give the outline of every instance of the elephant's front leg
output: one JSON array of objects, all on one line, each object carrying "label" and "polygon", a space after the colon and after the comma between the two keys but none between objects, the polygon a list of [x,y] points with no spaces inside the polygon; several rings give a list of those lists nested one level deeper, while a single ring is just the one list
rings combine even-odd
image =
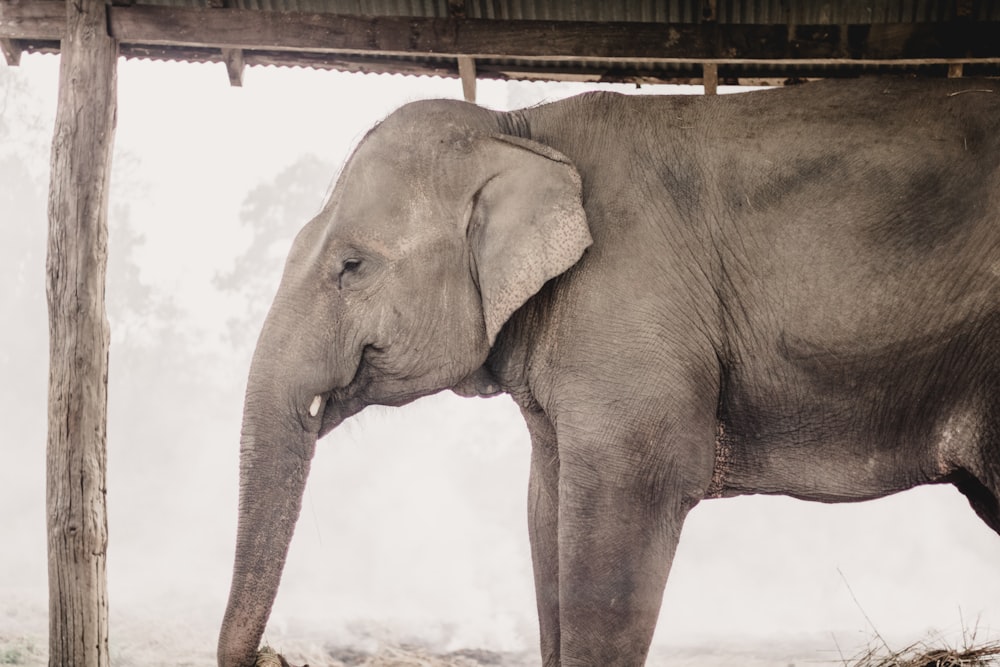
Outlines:
[{"label": "elephant's front leg", "polygon": [[[664,588],[686,512],[703,496],[711,480],[714,441],[711,427],[673,431],[632,429],[609,438],[607,431],[594,428],[598,424],[624,423],[608,414],[583,429],[559,429],[559,492],[560,666],[565,667],[604,665],[638,666],[644,664],[659,613]],[[624,420],[634,426],[641,422]]]},{"label": "elephant's front leg", "polygon": [[559,464],[555,433],[550,423],[543,413],[524,410],[523,414],[531,436],[532,450],[528,500],[528,521],[540,631],[540,644],[543,667],[560,667],[559,598],[558,506],[558,484]]}]

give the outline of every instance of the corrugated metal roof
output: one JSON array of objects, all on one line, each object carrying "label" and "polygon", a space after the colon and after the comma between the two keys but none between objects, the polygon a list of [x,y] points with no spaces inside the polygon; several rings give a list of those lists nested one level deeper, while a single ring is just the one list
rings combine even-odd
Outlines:
[{"label": "corrugated metal roof", "polygon": [[[224,6],[241,9],[287,12],[325,13],[370,16],[403,16],[445,18],[459,13],[468,18],[514,20],[540,20],[618,22],[697,23],[710,19],[725,24],[777,24],[822,25],[941,22],[965,17],[982,21],[1000,21],[1000,0],[979,0],[975,2],[914,0],[880,0],[828,2],[801,0],[674,0],[666,2],[653,0],[583,1],[570,2],[557,0],[468,0],[450,3],[446,0],[228,0]],[[219,7],[222,0],[135,0],[132,4],[141,5],[204,8]]]},{"label": "corrugated metal roof", "polygon": [[[479,78],[573,79],[636,82],[696,82],[715,74],[721,83],[828,76],[853,76],[872,71],[905,71],[936,76],[963,74],[1000,76],[1000,0],[668,0],[573,0],[112,0],[110,27],[125,29],[116,17],[142,23],[153,32],[116,33],[126,57],[228,62],[234,83],[243,65],[272,64],[358,71],[459,76],[459,58],[472,59]],[[21,50],[58,50],[59,29],[52,27],[64,13],[62,2],[0,0],[0,45],[9,61]],[[47,21],[25,19],[44,12],[46,6],[52,11]],[[213,23],[218,32],[204,29],[203,23]]]}]

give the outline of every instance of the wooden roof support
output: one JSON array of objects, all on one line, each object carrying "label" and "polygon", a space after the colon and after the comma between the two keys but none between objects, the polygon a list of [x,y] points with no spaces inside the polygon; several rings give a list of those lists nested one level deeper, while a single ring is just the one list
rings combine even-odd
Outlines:
[{"label": "wooden roof support", "polygon": [[[375,54],[382,56],[434,55],[439,57],[504,58],[572,62],[617,61],[641,62],[736,63],[915,63],[959,60],[966,62],[994,60],[1000,56],[1000,21],[818,25],[686,23],[682,24],[463,18],[460,12],[448,18],[393,16],[361,16],[226,8],[226,0],[216,0],[211,8],[147,5],[113,6],[108,10],[111,33],[121,44],[151,46],[243,49],[248,52],[275,50],[310,53]],[[55,0],[0,1],[0,39],[59,39],[63,19],[57,10],[63,4]]]},{"label": "wooden roof support", "polygon": [[40,0],[22,3],[13,3],[0,0],[0,38],[19,39],[60,39],[66,24],[65,7],[63,2],[52,0]]},{"label": "wooden roof support", "polygon": [[[138,4],[132,0],[114,0],[108,11],[109,30],[126,57],[221,62],[223,49],[241,51],[245,65],[269,64],[455,77],[455,61],[461,57],[474,59],[478,78],[525,78],[647,82],[702,82],[697,73],[706,64],[716,64],[721,79],[851,76],[878,70],[921,69],[940,75],[948,66],[963,63],[965,74],[997,71],[1000,66],[1000,21],[954,20],[950,21],[803,25],[723,23],[712,22],[715,1],[702,0],[702,23],[607,22],[571,20],[527,20],[470,18],[465,11],[471,0],[449,0],[449,17],[348,15],[234,8],[235,0],[204,0],[208,6]],[[65,21],[62,0],[0,0],[0,39],[17,40],[25,52],[57,50]]]},{"label": "wooden roof support", "polygon": [[107,35],[106,0],[65,0],[65,33],[62,37],[58,104],[51,158],[47,283],[50,341],[47,460],[47,510],[49,602],[49,664],[87,667],[109,666],[106,567],[107,540],[106,485],[106,430],[109,330],[105,307],[108,193],[116,110],[117,43]]},{"label": "wooden roof support", "polygon": [[476,67],[474,59],[462,56],[457,59],[459,75],[462,83],[464,98],[466,101],[474,103],[476,100]]},{"label": "wooden roof support", "polygon": [[222,55],[225,62],[231,86],[238,87],[242,87],[245,64],[242,49],[234,49],[222,48]]},{"label": "wooden roof support", "polygon": [[0,39],[0,49],[8,66],[14,67],[19,65],[22,49],[16,40],[8,39]]},{"label": "wooden roof support", "polygon": [[707,63],[703,65],[703,79],[704,95],[716,95],[718,91],[718,65],[714,63]]}]

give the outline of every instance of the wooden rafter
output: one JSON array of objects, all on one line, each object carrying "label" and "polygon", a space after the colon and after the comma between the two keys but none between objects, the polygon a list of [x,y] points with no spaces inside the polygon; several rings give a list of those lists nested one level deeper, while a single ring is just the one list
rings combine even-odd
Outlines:
[{"label": "wooden rafter", "polygon": [[[149,47],[170,47],[392,56],[428,55],[452,58],[469,57],[477,60],[507,58],[583,63],[600,61],[659,62],[778,64],[782,63],[819,64],[864,62],[913,64],[1000,61],[1000,22],[893,23],[844,25],[766,25],[702,23],[671,24],[657,23],[471,19],[458,12],[447,18],[399,17],[371,17],[232,9],[132,5],[108,7],[110,32],[121,44]],[[57,40],[63,28],[62,3],[52,0],[29,2],[0,0],[0,39]]]},{"label": "wooden rafter", "polygon": [[718,88],[718,66],[713,63],[708,63],[703,66],[703,81],[704,91],[706,95],[713,95],[717,94]]},{"label": "wooden rafter", "polygon": [[474,59],[466,56],[460,56],[458,59],[458,69],[463,88],[463,94],[465,99],[470,102],[475,102],[476,96],[476,65]]},{"label": "wooden rafter", "polygon": [[0,39],[60,40],[66,27],[66,11],[64,2],[49,0],[42,0],[35,2],[14,2],[3,0],[0,4]]},{"label": "wooden rafter", "polygon": [[21,55],[23,50],[17,40],[7,39],[0,39],[0,49],[8,66],[16,66],[19,64]]},{"label": "wooden rafter", "polygon": [[245,66],[243,51],[239,49],[222,48],[222,58],[226,65],[231,86],[242,87],[243,73]]}]

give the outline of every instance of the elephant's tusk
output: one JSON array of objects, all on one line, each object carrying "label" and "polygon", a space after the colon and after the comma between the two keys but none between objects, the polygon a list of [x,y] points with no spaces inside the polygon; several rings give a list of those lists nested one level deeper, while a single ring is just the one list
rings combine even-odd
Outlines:
[{"label": "elephant's tusk", "polygon": [[318,414],[320,407],[322,403],[322,399],[320,395],[316,395],[313,400],[309,408],[309,412],[310,416],[314,417]]}]

